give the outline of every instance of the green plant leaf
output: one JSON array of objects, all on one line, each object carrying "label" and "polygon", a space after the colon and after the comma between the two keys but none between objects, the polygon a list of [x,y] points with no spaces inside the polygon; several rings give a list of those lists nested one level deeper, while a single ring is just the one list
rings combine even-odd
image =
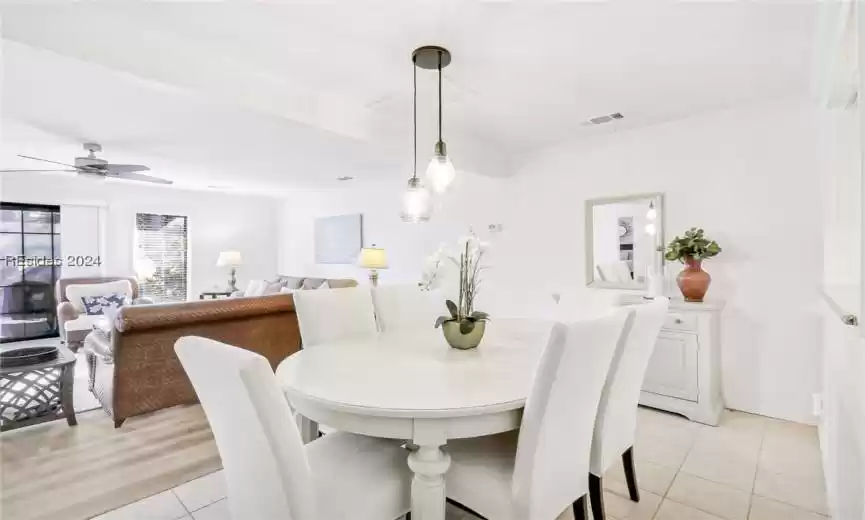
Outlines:
[{"label": "green plant leaf", "polygon": [[442,326],[445,322],[451,321],[454,319],[447,316],[439,316],[436,320],[434,327],[434,328],[438,328]]},{"label": "green plant leaf", "polygon": [[450,313],[452,318],[456,319],[458,316],[458,308],[456,304],[451,300],[446,300],[446,305]]},{"label": "green plant leaf", "polygon": [[471,317],[475,319],[476,320],[489,320],[489,316],[488,313],[481,311],[474,311]]},{"label": "green plant leaf", "polygon": [[475,322],[469,319],[465,319],[460,322],[460,332],[463,334],[469,334],[475,329]]},{"label": "green plant leaf", "polygon": [[668,245],[664,253],[664,258],[669,261],[677,260],[681,262],[690,257],[696,260],[701,260],[714,257],[722,251],[716,242],[705,237],[704,229],[694,227],[687,230],[682,238],[677,235]]}]

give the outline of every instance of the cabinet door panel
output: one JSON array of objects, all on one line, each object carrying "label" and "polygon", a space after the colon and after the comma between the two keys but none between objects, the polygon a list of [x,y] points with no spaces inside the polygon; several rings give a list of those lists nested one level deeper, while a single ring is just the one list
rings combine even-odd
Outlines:
[{"label": "cabinet door panel", "polygon": [[698,355],[699,345],[697,335],[685,333],[670,333],[662,331],[659,336],[644,379],[643,390],[648,392],[697,402],[698,398]]}]

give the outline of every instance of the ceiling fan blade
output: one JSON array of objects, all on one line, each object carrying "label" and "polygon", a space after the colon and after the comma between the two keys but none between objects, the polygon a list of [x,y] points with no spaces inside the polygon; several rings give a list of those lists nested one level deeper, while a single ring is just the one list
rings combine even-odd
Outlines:
[{"label": "ceiling fan blade", "polygon": [[72,165],[55,161],[43,159],[41,158],[23,155],[17,155],[23,158],[56,164],[72,168],[74,168],[76,171],[80,169],[74,165]]},{"label": "ceiling fan blade", "polygon": [[143,165],[121,164],[106,164],[101,170],[106,172],[110,174],[114,174],[131,173],[143,171],[148,171],[151,169],[148,167]]},{"label": "ceiling fan blade", "polygon": [[123,173],[115,175],[109,173],[108,178],[115,178],[128,180],[145,182],[161,184],[173,184],[173,181],[152,176],[134,173]]},{"label": "ceiling fan blade", "polygon": [[76,172],[79,170],[69,169],[58,169],[54,170],[38,169],[31,170],[25,169],[5,169],[0,171],[0,173],[37,172]]}]

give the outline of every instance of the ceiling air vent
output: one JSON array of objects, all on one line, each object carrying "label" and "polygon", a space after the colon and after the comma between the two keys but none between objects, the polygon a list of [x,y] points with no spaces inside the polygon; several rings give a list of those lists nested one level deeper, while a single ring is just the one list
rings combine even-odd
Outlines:
[{"label": "ceiling air vent", "polygon": [[587,122],[587,124],[598,125],[608,123],[617,120],[623,119],[623,115],[618,112],[610,114],[591,118]]}]

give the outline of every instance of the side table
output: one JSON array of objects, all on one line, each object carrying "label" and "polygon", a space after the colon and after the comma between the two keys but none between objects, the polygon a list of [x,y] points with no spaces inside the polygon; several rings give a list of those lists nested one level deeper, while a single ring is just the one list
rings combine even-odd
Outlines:
[{"label": "side table", "polygon": [[216,299],[221,296],[226,297],[230,297],[233,291],[204,291],[199,294],[199,299],[202,300],[208,297],[211,299]]},{"label": "side table", "polygon": [[0,365],[0,432],[53,420],[65,418],[70,427],[77,424],[73,402],[74,369],[76,358],[70,349],[60,344],[57,358],[47,362],[26,366],[6,367]]}]

